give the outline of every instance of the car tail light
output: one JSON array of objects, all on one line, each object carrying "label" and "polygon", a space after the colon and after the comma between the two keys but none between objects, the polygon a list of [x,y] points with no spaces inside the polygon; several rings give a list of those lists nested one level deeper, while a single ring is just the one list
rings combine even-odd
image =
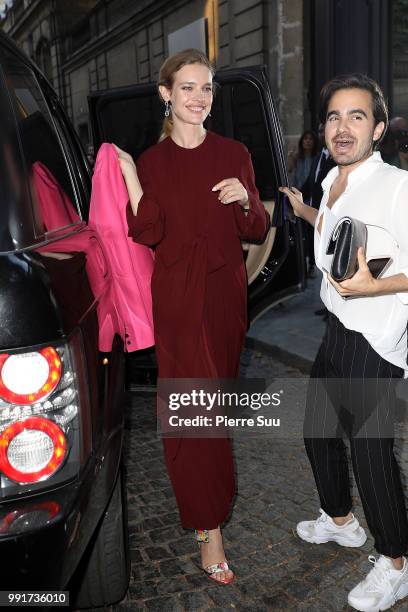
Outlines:
[{"label": "car tail light", "polygon": [[82,429],[81,410],[88,407],[83,376],[85,372],[81,340],[78,333],[70,342],[55,346],[41,347],[23,351],[9,351],[0,354],[0,495],[6,496],[14,493],[16,487],[36,488],[52,477],[54,482],[63,481],[77,474],[84,450],[84,433]]},{"label": "car tail light", "polygon": [[58,469],[65,458],[67,450],[67,444],[65,435],[61,428],[49,419],[36,416],[12,423],[0,433],[0,469],[9,479],[23,483],[36,482],[49,477]]},{"label": "car tail light", "polygon": [[57,517],[61,509],[59,504],[54,501],[48,501],[29,505],[9,512],[0,519],[0,534],[9,534],[27,531],[31,529],[38,529],[48,524]]},{"label": "car tail light", "polygon": [[61,360],[59,355],[53,347],[46,347],[38,351],[11,355],[7,353],[0,355],[0,397],[6,401],[16,404],[31,404],[48,396],[57,386],[61,376]]}]

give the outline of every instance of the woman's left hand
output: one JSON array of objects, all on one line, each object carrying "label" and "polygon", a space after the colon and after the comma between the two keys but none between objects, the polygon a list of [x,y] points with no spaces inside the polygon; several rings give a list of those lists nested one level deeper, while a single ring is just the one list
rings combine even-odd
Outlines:
[{"label": "woman's left hand", "polygon": [[223,180],[217,184],[212,188],[212,191],[219,191],[218,199],[224,204],[229,204],[235,202],[239,203],[241,206],[246,207],[248,204],[248,195],[246,190],[240,181],[236,178],[229,178]]}]

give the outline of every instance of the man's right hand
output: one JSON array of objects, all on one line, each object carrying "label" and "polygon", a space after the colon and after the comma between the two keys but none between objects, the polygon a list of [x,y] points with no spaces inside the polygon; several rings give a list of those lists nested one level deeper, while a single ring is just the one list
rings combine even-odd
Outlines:
[{"label": "man's right hand", "polygon": [[293,187],[292,188],[286,187],[279,187],[279,190],[287,196],[292,207],[295,215],[302,218],[302,211],[304,206],[302,193],[297,188]]},{"label": "man's right hand", "polygon": [[316,219],[318,214],[317,210],[303,202],[303,197],[301,191],[294,187],[291,188],[287,187],[279,187],[279,190],[287,196],[290,203],[293,209],[295,216],[302,218],[313,226],[315,225]]}]

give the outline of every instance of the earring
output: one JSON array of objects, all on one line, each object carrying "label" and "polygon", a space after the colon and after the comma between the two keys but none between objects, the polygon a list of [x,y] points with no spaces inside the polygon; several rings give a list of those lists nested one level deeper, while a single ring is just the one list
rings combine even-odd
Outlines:
[{"label": "earring", "polygon": [[166,118],[168,118],[170,114],[170,105],[169,101],[165,101],[165,112],[164,114]]}]

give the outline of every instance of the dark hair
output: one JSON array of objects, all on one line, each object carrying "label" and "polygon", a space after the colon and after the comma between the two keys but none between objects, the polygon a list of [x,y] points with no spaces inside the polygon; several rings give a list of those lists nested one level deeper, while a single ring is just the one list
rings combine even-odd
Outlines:
[{"label": "dark hair", "polygon": [[351,73],[353,74],[340,75],[333,78],[324,85],[320,93],[320,109],[319,118],[322,123],[326,122],[327,111],[329,103],[333,95],[338,91],[344,89],[362,89],[367,91],[371,94],[372,100],[372,109],[376,125],[381,122],[384,122],[385,126],[381,137],[375,143],[375,148],[381,141],[388,127],[388,110],[384,95],[378,83],[366,75],[359,73]]},{"label": "dark hair", "polygon": [[298,159],[303,159],[304,157],[303,140],[306,136],[311,136],[313,140],[313,147],[311,152],[311,156],[316,156],[319,150],[319,141],[317,136],[314,132],[310,130],[306,130],[302,135],[299,140],[298,145]]}]

